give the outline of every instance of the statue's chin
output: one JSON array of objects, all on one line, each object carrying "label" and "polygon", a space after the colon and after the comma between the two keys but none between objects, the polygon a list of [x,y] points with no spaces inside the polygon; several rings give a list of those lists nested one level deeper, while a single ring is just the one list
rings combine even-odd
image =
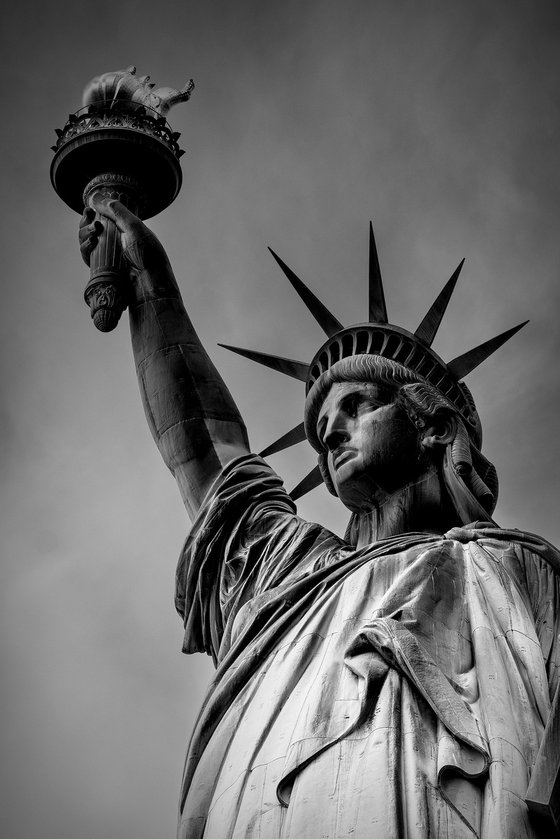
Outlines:
[{"label": "statue's chin", "polygon": [[351,512],[361,514],[367,513],[379,508],[388,498],[369,477],[362,475],[352,476],[345,480],[337,481],[335,485],[336,491],[338,496],[341,501]]},{"label": "statue's chin", "polygon": [[365,514],[376,511],[385,516],[406,515],[413,509],[419,509],[440,499],[441,488],[438,470],[433,465],[425,470],[421,470],[417,476],[395,487],[383,488],[376,482],[371,474],[358,469],[349,470],[345,475],[343,466],[336,475],[335,489],[340,500],[352,513]]}]

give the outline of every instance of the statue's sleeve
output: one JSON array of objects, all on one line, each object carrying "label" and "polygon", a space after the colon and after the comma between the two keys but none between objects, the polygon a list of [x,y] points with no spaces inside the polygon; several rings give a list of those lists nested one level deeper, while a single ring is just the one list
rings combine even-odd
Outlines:
[{"label": "statue's sleeve", "polygon": [[519,551],[524,569],[527,593],[534,621],[536,633],[540,643],[547,672],[550,696],[552,700],[560,683],[560,557],[554,548],[541,540],[543,545],[536,545],[537,551],[524,547]]},{"label": "statue's sleeve", "polygon": [[295,505],[283,487],[281,479],[259,456],[247,455],[236,459],[225,468],[208,493],[186,541],[178,565],[176,583],[176,607],[185,624],[184,652],[206,651],[216,660],[220,657],[223,638],[229,637],[232,625],[241,607],[257,596],[265,597],[280,586],[289,584],[305,574],[339,558],[341,551],[350,549],[343,541],[321,526],[303,520],[297,516]]}]

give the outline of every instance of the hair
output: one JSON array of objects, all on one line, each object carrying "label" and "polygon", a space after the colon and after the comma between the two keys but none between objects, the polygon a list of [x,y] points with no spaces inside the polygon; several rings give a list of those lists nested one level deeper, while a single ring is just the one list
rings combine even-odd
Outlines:
[{"label": "hair", "polygon": [[465,423],[458,408],[425,379],[398,362],[372,354],[363,354],[339,360],[320,376],[309,391],[305,407],[305,429],[308,440],[318,453],[319,466],[324,482],[331,493],[337,495],[327,465],[327,451],[317,436],[317,421],[320,409],[333,384],[343,382],[370,382],[380,386],[385,393],[388,403],[396,403],[403,409],[420,433],[438,414],[452,414],[456,421],[456,434],[450,445],[451,462],[456,473],[486,513],[490,514],[496,505],[498,492],[498,480],[495,468],[481,453],[482,431],[480,421],[472,396],[464,383],[459,384],[468,402],[474,420],[472,424]]}]

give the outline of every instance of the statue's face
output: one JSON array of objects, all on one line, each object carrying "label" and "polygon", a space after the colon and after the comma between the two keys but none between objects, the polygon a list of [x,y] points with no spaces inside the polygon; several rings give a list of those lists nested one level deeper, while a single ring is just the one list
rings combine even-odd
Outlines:
[{"label": "statue's face", "polygon": [[425,458],[421,455],[419,433],[403,409],[393,401],[388,391],[368,382],[343,382],[333,384],[321,408],[317,422],[318,437],[327,452],[328,469],[337,494],[346,506],[355,511],[365,511],[381,504],[397,491],[418,479],[425,467]]}]

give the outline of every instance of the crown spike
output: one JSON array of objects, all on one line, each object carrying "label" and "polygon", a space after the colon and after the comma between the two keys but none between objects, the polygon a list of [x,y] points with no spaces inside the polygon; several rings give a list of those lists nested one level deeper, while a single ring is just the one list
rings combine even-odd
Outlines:
[{"label": "crown spike", "polygon": [[307,380],[309,365],[298,361],[247,349],[235,347],[219,343],[218,346],[222,347],[256,362],[304,382]]},{"label": "crown spike", "polygon": [[388,319],[383,286],[379,263],[372,222],[370,220],[369,241],[369,322],[382,323],[388,323]]},{"label": "crown spike", "polygon": [[303,422],[302,422],[260,452],[260,457],[266,457],[284,450],[306,439],[306,436]]},{"label": "crown spike", "polygon": [[476,347],[462,355],[454,359],[447,364],[448,370],[460,380],[485,360],[498,349],[516,333],[530,321],[527,320]]},{"label": "crown spike", "polygon": [[307,287],[270,247],[268,249],[292,285],[311,313],[328,337],[343,329],[343,325],[321,302]]},{"label": "crown spike", "polygon": [[430,308],[417,329],[414,334],[420,340],[424,342],[427,346],[431,346],[438,330],[446,310],[465,260],[463,258],[458,266]]},{"label": "crown spike", "polygon": [[321,484],[323,480],[319,466],[315,466],[300,482],[289,494],[294,502]]}]

